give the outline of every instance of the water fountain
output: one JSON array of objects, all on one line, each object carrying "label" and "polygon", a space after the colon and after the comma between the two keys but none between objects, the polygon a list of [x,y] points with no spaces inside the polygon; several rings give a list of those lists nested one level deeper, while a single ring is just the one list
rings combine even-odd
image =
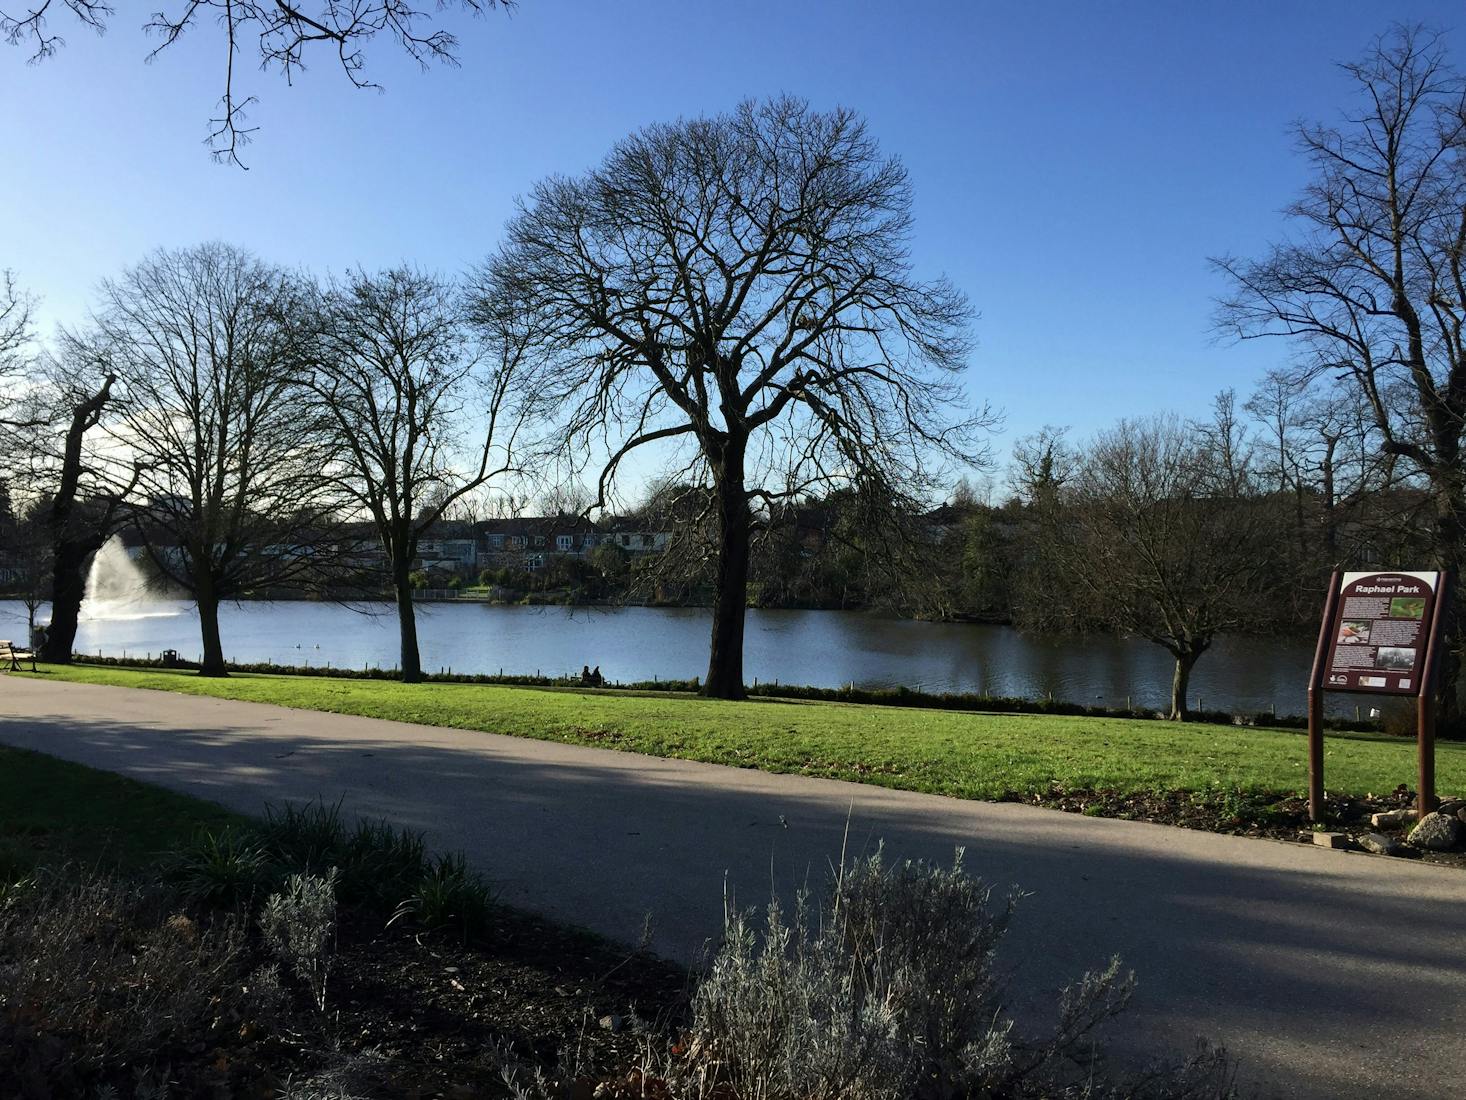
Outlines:
[{"label": "water fountain", "polygon": [[178,614],[177,609],[159,598],[137,564],[131,557],[119,536],[112,536],[94,556],[87,579],[81,614],[83,620],[147,618]]}]

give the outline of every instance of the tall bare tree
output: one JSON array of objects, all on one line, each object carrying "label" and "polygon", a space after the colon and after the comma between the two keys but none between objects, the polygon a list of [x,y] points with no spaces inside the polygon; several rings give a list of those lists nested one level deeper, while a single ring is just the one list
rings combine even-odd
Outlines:
[{"label": "tall bare tree", "polygon": [[511,399],[511,388],[526,338],[503,315],[475,341],[466,326],[455,286],[437,277],[404,267],[373,274],[359,271],[322,294],[317,314],[320,321],[310,348],[310,384],[316,416],[325,424],[335,458],[327,470],[370,519],[385,551],[398,611],[403,682],[418,682],[422,676],[414,610],[411,574],[420,538],[456,504],[510,470],[512,448],[523,422],[522,412]]},{"label": "tall bare tree", "polygon": [[34,419],[23,414],[19,407],[24,398],[27,370],[34,360],[33,299],[19,286],[11,270],[2,270],[0,274],[0,442],[7,451],[13,451],[17,432],[32,424]]},{"label": "tall bare tree", "polygon": [[967,364],[969,306],[948,281],[915,279],[909,255],[911,188],[903,165],[882,154],[859,117],[849,110],[816,111],[800,99],[745,103],[730,114],[652,126],[618,143],[599,168],[575,179],[555,177],[540,183],[508,226],[506,242],[478,273],[482,300],[521,303],[539,339],[532,388],[560,417],[562,443],[572,454],[606,454],[597,483],[601,502],[626,457],[644,446],[685,447],[692,473],[704,480],[718,536],[711,648],[704,691],[713,697],[736,698],[744,693],[742,656],[753,509],[820,484],[844,484],[880,501],[920,497],[945,459],[973,460],[982,419],[966,409],[957,376]]},{"label": "tall bare tree", "polygon": [[218,619],[220,603],[261,587],[299,583],[320,575],[339,506],[323,474],[331,452],[296,374],[305,302],[301,291],[282,272],[233,247],[215,243],[178,251],[158,251],[102,288],[94,345],[118,383],[121,416],[114,439],[138,459],[140,502],[132,509],[151,559],[166,578],[190,593],[198,605],[203,645],[202,674],[220,676],[226,672]]},{"label": "tall bare tree", "polygon": [[28,510],[30,538],[45,530],[49,545],[33,554],[33,565],[45,565],[49,582],[32,592],[44,592],[51,603],[51,619],[41,654],[50,662],[70,661],[83,596],[86,563],[118,526],[121,504],[130,488],[125,462],[96,450],[97,428],[109,406],[113,380],[86,357],[74,357],[70,340],[59,358],[37,348],[32,325],[33,300],[19,289],[10,271],[0,275],[0,450],[12,465],[25,464],[28,473],[15,485]]},{"label": "tall bare tree", "polygon": [[1279,505],[1279,523],[1291,529],[1291,539],[1277,547],[1277,560],[1292,571],[1297,622],[1316,619],[1323,593],[1318,579],[1332,568],[1379,565],[1379,549],[1399,541],[1386,536],[1390,528],[1421,526],[1409,513],[1418,510],[1420,496],[1396,456],[1381,453],[1373,416],[1356,389],[1335,387],[1331,378],[1300,380],[1292,369],[1269,372],[1245,407],[1261,429],[1263,441],[1257,450],[1259,476]]},{"label": "tall bare tree", "polygon": [[[1449,62],[1440,36],[1415,27],[1395,27],[1359,61],[1342,66],[1358,87],[1358,108],[1342,126],[1300,125],[1298,138],[1313,178],[1288,211],[1295,234],[1258,261],[1218,260],[1236,287],[1219,311],[1221,325],[1243,338],[1282,336],[1295,342],[1300,355],[1293,375],[1302,382],[1324,375],[1356,391],[1371,414],[1383,454],[1398,458],[1426,482],[1432,500],[1435,566],[1459,572],[1466,549],[1466,469],[1461,452],[1466,421],[1466,83]],[[1454,714],[1454,674],[1442,677],[1443,699]],[[1459,643],[1459,623],[1448,623],[1451,638]]]},{"label": "tall bare tree", "polygon": [[85,593],[87,566],[96,552],[129,520],[127,504],[142,472],[137,454],[117,452],[107,441],[108,426],[115,426],[119,413],[114,396],[116,377],[91,348],[72,336],[64,335],[59,356],[45,359],[44,380],[32,397],[31,408],[42,414],[41,427],[31,433],[29,451],[37,485],[44,485],[42,514],[49,541],[51,616],[42,650],[45,661],[70,663]]},{"label": "tall bare tree", "polygon": [[1055,436],[1046,437],[1048,445],[1028,448],[1039,460],[1026,468],[1048,473],[1051,480],[1028,487],[1039,516],[1044,598],[1027,606],[1025,617],[1035,625],[1097,628],[1140,636],[1164,648],[1175,659],[1169,717],[1185,720],[1191,671],[1219,634],[1252,626],[1268,613],[1270,523],[1265,503],[1253,493],[1246,449],[1235,445],[1228,460],[1210,444],[1230,423],[1224,419],[1202,431],[1173,418],[1123,421],[1077,452],[1062,452]]},{"label": "tall bare tree", "polygon": [[0,539],[4,539],[12,561],[18,565],[24,576],[16,592],[27,613],[27,645],[35,647],[37,634],[37,613],[49,594],[49,564],[50,548],[41,507],[33,502],[26,507],[20,515],[7,524],[6,517],[0,517]]},{"label": "tall bare tree", "polygon": [[[208,140],[215,159],[240,165],[239,153],[256,129],[247,124],[246,112],[256,97],[239,92],[235,68],[241,54],[248,52],[259,69],[276,69],[288,82],[305,67],[306,56],[321,53],[334,59],[347,78],[358,88],[377,87],[366,74],[365,46],[381,36],[425,69],[434,62],[456,65],[457,39],[448,29],[432,26],[431,14],[408,0],[317,0],[315,4],[288,3],[283,0],[180,0],[172,11],[154,10],[143,25],[144,32],[158,41],[147,57],[155,57],[202,23],[223,35],[222,93],[217,116],[210,119]],[[45,59],[64,45],[64,38],[49,24],[52,14],[69,15],[76,24],[99,34],[106,30],[115,10],[106,0],[25,0],[21,9],[0,10],[0,33],[10,44],[28,47],[32,63]],[[497,7],[511,8],[515,0],[438,0],[437,12],[452,6],[476,15]]]},{"label": "tall bare tree", "polygon": [[32,303],[30,298],[19,286],[12,271],[8,270],[0,271],[0,363],[10,366],[13,357],[30,342],[32,332]]}]

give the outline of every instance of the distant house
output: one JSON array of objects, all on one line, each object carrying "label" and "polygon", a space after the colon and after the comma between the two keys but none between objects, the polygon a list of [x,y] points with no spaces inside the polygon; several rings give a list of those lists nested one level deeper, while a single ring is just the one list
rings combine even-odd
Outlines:
[{"label": "distant house", "polygon": [[464,538],[420,539],[418,546],[418,558],[424,568],[433,568],[451,571],[469,571],[475,566],[477,550],[475,538],[471,537]]},{"label": "distant house", "polygon": [[669,532],[648,529],[643,525],[631,519],[616,519],[608,522],[602,536],[603,541],[617,546],[631,555],[638,555],[664,552],[671,537]]},{"label": "distant house", "polygon": [[665,548],[670,536],[664,532],[646,531],[619,524],[613,529],[606,529],[583,516],[562,514],[555,516],[487,520],[475,525],[476,544],[475,563],[478,569],[509,568],[532,572],[545,568],[552,559],[569,557],[587,559],[601,546],[614,543],[633,555],[659,552]]}]

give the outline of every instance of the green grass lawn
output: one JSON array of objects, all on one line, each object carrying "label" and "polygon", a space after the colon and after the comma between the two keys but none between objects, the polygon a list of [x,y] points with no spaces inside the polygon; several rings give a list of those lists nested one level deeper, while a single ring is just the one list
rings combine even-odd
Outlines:
[{"label": "green grass lawn", "polygon": [[212,803],[167,791],[161,788],[31,751],[0,746],[0,868],[73,861],[85,864],[133,870],[147,867],[161,853],[200,828],[239,823],[246,820]]},{"label": "green grass lawn", "polygon": [[[50,678],[188,693],[626,750],[653,755],[835,778],[976,799],[1047,790],[1054,783],[1127,792],[1226,789],[1292,792],[1306,790],[1306,741],[1301,732],[1088,717],[973,713],[818,702],[755,700],[734,703],[681,695],[432,683],[409,686],[386,681],[246,674],[211,680],[187,672],[128,670],[83,665],[46,668],[40,675]],[[1327,783],[1331,793],[1383,793],[1415,779],[1414,742],[1379,735],[1341,734],[1327,738]],[[1466,743],[1441,743],[1437,759],[1438,790],[1466,793]]]}]

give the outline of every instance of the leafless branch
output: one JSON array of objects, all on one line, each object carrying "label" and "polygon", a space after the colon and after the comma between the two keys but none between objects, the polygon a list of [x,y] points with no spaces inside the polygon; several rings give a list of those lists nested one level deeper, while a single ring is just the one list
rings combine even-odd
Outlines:
[{"label": "leafless branch", "polygon": [[[238,92],[234,65],[243,50],[255,55],[260,69],[275,69],[290,83],[313,50],[328,51],[347,78],[358,88],[377,88],[368,76],[365,49],[371,41],[383,38],[425,68],[435,63],[457,65],[458,40],[449,30],[432,25],[435,14],[407,0],[317,0],[309,7],[277,0],[180,0],[174,9],[153,11],[142,29],[158,41],[148,55],[149,60],[171,47],[201,22],[222,29],[224,56],[219,115],[211,119],[207,143],[215,160],[244,167],[239,154],[256,129],[246,124],[246,111],[256,97]],[[0,32],[11,45],[29,45],[32,63],[49,57],[64,45],[64,38],[50,30],[49,19],[55,0],[43,0],[34,7],[12,14],[0,9]],[[101,34],[114,14],[112,5],[94,0],[61,0],[61,7],[79,23]],[[496,8],[513,8],[514,0],[438,0],[437,14],[452,6],[475,16]]]}]

